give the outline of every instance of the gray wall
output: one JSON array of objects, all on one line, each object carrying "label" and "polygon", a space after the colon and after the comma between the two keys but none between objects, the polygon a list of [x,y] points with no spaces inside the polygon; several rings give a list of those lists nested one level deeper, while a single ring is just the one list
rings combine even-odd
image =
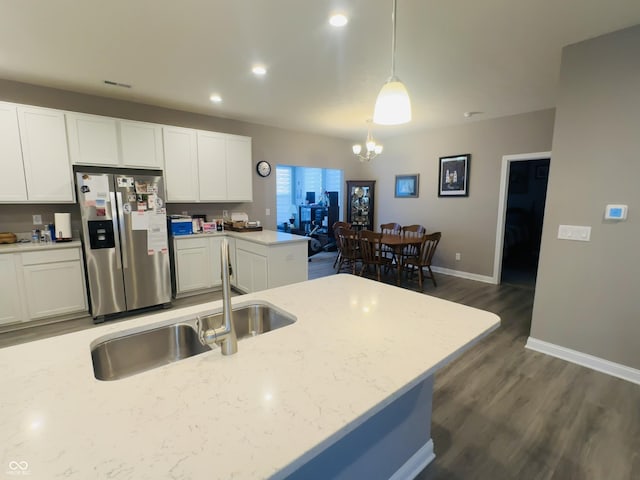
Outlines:
[{"label": "gray wall", "polygon": [[[219,216],[223,209],[246,211],[251,219],[261,221],[266,228],[275,229],[276,216],[275,205],[275,165],[282,164],[304,166],[320,166],[344,169],[345,178],[357,177],[362,164],[354,160],[351,150],[351,142],[343,139],[294,131],[135,103],[26,84],[0,79],[0,100],[5,101],[156,123],[208,130],[248,136],[252,137],[253,163],[265,159],[273,165],[273,172],[268,178],[261,178],[253,169],[253,203],[237,204],[168,204],[168,213],[202,213]],[[72,205],[0,205],[0,231],[12,231],[17,232],[30,231],[32,227],[31,214],[41,214],[45,222],[52,221],[54,212],[73,212],[72,221],[74,230],[79,228],[79,214]],[[271,209],[271,216],[266,216],[266,208]]]},{"label": "gray wall", "polygon": [[[566,47],[563,52],[549,183],[531,335],[535,338],[635,368],[640,370],[640,302],[638,296],[638,278],[640,263],[637,247],[640,236],[639,208],[640,148],[640,25],[632,28]],[[585,243],[557,239],[558,224],[592,225],[591,242]],[[619,223],[603,221],[606,203],[629,204],[629,219]]]},{"label": "gray wall", "polygon": [[[401,224],[423,224],[428,231],[442,231],[443,237],[434,258],[434,265],[451,269],[489,277],[493,275],[493,267],[502,155],[549,151],[551,147],[555,110],[551,109],[492,120],[474,121],[467,124],[403,135],[384,141],[384,153],[368,165],[367,179],[376,180],[376,224],[394,221]],[[438,198],[439,157],[471,153],[469,184],[469,197]],[[394,198],[395,174],[420,174],[419,199]],[[461,261],[454,260],[456,252],[461,253]]]}]

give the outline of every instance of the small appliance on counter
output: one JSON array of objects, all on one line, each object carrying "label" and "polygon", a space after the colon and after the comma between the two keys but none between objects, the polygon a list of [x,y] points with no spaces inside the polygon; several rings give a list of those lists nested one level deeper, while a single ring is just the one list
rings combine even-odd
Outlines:
[{"label": "small appliance on counter", "polygon": [[67,242],[72,240],[71,222],[71,218],[70,213],[54,213],[55,235],[55,242]]},{"label": "small appliance on counter", "polygon": [[232,231],[240,232],[261,231],[262,227],[259,221],[249,221],[247,213],[241,212],[232,212],[231,221],[225,221],[225,229]]}]

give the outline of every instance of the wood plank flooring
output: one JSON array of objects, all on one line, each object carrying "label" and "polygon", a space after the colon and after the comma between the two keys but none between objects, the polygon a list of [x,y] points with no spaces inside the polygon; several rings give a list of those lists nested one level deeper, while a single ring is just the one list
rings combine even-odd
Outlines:
[{"label": "wood plank flooring", "polygon": [[[534,289],[509,285],[491,285],[436,273],[438,288],[425,281],[423,293],[494,312],[502,318],[502,325],[498,330],[436,375],[433,406],[432,431],[436,455],[436,460],[417,476],[418,480],[516,479],[531,480],[635,480],[640,479],[640,386],[523,348],[530,331]],[[89,318],[26,330],[0,334],[0,347],[93,326]],[[323,252],[310,258],[309,279],[336,274],[332,266],[336,254]],[[177,301],[176,306],[212,300],[217,297],[211,294]],[[402,287],[417,290],[417,283],[403,280]],[[395,277],[392,271],[382,280],[395,285]]]}]

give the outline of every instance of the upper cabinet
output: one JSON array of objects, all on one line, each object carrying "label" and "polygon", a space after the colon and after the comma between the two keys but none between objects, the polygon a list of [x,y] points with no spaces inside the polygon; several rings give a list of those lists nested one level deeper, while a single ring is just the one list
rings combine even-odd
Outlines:
[{"label": "upper cabinet", "polygon": [[251,138],[247,137],[213,132],[172,127],[163,128],[167,200],[172,202],[252,202]]},{"label": "upper cabinet", "polygon": [[74,201],[72,176],[67,147],[64,114],[58,110],[1,103],[0,108],[0,151],[2,155],[0,165],[0,201],[4,202],[65,203]]},{"label": "upper cabinet", "polygon": [[160,125],[101,116],[67,112],[66,117],[70,157],[73,164],[154,169],[163,169],[162,134],[162,129]]}]

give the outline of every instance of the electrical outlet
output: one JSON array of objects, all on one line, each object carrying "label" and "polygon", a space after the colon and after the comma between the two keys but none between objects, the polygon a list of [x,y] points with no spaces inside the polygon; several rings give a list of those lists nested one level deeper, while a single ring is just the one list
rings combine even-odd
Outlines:
[{"label": "electrical outlet", "polygon": [[270,216],[270,208],[266,208],[266,216]]},{"label": "electrical outlet", "polygon": [[41,215],[32,215],[33,219],[33,225],[42,225],[42,219]]},{"label": "electrical outlet", "polygon": [[461,259],[461,255],[460,253],[456,253],[455,255],[455,259],[456,261],[460,261]]}]

